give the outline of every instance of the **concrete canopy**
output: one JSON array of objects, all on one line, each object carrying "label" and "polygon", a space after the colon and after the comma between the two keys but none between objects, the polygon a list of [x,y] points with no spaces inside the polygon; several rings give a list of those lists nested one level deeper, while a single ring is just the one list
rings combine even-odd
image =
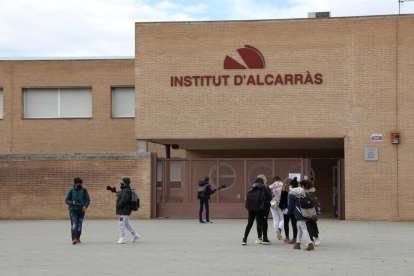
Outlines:
[{"label": "concrete canopy", "polygon": [[180,149],[193,150],[241,150],[286,149],[344,149],[344,138],[267,138],[265,139],[155,139],[149,140],[150,142],[167,145],[177,144]]}]

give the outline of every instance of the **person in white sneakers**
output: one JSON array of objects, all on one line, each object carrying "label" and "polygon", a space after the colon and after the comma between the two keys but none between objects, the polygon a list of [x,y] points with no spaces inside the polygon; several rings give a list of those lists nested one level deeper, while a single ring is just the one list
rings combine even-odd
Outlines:
[{"label": "person in white sneakers", "polygon": [[120,235],[119,239],[117,243],[120,244],[125,244],[125,228],[132,233],[132,242],[136,241],[140,236],[134,229],[130,222],[129,217],[132,211],[130,205],[132,192],[130,186],[130,178],[126,177],[122,179],[121,186],[121,191],[119,192],[116,204],[116,215],[120,215],[119,224],[120,231]]},{"label": "person in white sneakers", "polygon": [[279,204],[280,202],[283,184],[280,177],[276,175],[272,178],[272,183],[269,187],[272,193],[273,197],[271,201],[271,205],[270,209],[272,213],[274,228],[276,232],[277,238],[277,239],[281,241],[282,235],[281,236],[282,228],[284,225],[284,216],[281,209],[279,208]]},{"label": "person in white sneakers", "polygon": [[305,193],[306,185],[306,181],[301,181],[300,184],[302,186],[298,187],[297,181],[292,181],[291,184],[292,189],[289,194],[288,199],[289,204],[288,211],[289,214],[294,214],[297,221],[298,231],[296,243],[292,249],[301,249],[300,245],[301,243],[302,233],[305,238],[307,247],[304,249],[307,251],[314,250],[314,243],[311,241],[309,233],[307,229],[306,223],[309,219],[306,217],[302,216],[300,204],[300,198],[304,197],[306,192]]}]

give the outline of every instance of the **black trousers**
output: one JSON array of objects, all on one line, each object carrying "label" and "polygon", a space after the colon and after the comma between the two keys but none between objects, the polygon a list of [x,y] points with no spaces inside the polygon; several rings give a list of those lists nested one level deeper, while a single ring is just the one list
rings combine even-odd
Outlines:
[{"label": "black trousers", "polygon": [[298,230],[297,229],[297,221],[294,215],[294,214],[289,215],[285,214],[284,215],[284,228],[286,237],[289,237],[289,220],[291,220],[291,224],[293,229],[293,239],[296,239]]},{"label": "black trousers", "polygon": [[262,225],[263,235],[259,236],[260,237],[258,238],[263,237],[264,240],[267,240],[268,238],[267,233],[268,235],[268,219],[270,211],[270,205],[265,205],[263,220],[262,221]]},{"label": "black trousers", "polygon": [[306,221],[307,228],[312,241],[313,241],[313,237],[317,238],[319,234],[317,223],[315,220],[311,219],[307,220],[309,221]]},{"label": "black trousers", "polygon": [[252,227],[255,219],[256,219],[256,223],[257,227],[258,238],[260,238],[262,233],[262,221],[264,216],[264,212],[262,211],[255,212],[251,211],[249,211],[248,216],[248,223],[245,230],[244,238],[248,239],[247,238]]}]

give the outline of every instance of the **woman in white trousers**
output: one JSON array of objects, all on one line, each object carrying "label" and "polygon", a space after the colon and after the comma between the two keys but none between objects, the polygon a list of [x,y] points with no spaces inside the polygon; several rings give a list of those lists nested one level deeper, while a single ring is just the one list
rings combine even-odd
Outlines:
[{"label": "woman in white trousers", "polygon": [[282,236],[282,234],[281,236],[282,228],[284,225],[284,216],[282,211],[279,207],[279,206],[282,190],[283,185],[284,185],[279,176],[275,175],[272,180],[272,184],[268,187],[270,188],[273,197],[271,201],[271,205],[270,209],[272,213],[274,229],[275,229],[278,241],[279,240],[281,240]]}]

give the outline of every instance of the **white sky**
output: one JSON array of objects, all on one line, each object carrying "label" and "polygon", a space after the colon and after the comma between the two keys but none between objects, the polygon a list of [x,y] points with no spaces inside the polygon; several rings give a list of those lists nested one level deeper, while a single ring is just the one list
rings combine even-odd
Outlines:
[{"label": "white sky", "polygon": [[[373,15],[398,14],[398,0],[276,0],[272,1],[256,0],[206,0],[202,1],[176,0],[157,1],[149,0],[0,0],[0,57],[71,57],[94,56],[134,56],[134,22],[157,21],[192,21],[268,19],[297,18],[307,18],[307,12],[330,11],[332,17]],[[414,2],[405,2],[401,7],[401,14],[414,13]]]}]

